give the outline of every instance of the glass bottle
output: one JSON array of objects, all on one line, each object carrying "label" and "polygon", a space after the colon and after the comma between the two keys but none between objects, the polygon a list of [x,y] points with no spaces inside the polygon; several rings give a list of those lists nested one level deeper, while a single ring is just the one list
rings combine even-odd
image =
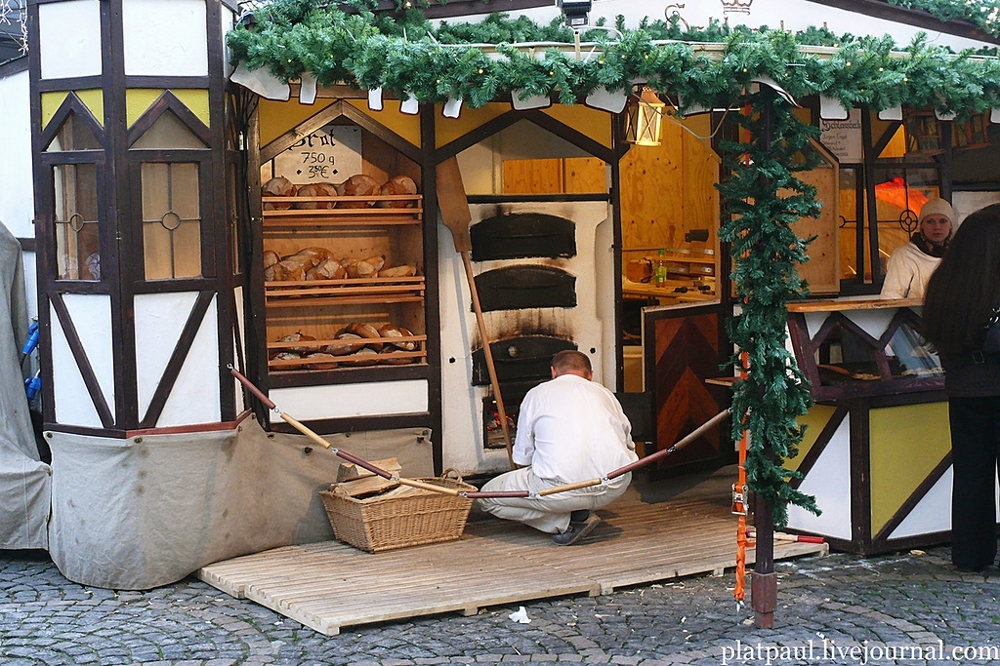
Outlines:
[{"label": "glass bottle", "polygon": [[667,272],[666,268],[665,251],[660,248],[658,260],[655,270],[655,286],[664,286],[666,282],[666,278]]}]

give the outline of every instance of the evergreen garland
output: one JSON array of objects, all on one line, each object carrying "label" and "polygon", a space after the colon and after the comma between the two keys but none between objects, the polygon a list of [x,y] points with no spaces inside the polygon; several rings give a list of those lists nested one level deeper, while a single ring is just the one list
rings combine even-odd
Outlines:
[{"label": "evergreen garland", "polygon": [[[807,381],[785,348],[786,302],[807,292],[795,266],[806,259],[805,244],[790,227],[797,219],[819,213],[814,189],[793,176],[795,171],[811,166],[798,158],[816,129],[799,122],[786,103],[770,92],[749,94],[755,78],[770,77],[797,99],[819,94],[836,99],[848,108],[866,105],[875,111],[905,105],[965,115],[1000,106],[1000,62],[965,52],[956,55],[919,37],[901,50],[890,37],[839,36],[815,27],[796,35],[784,31],[725,26],[715,22],[702,29],[681,29],[677,19],[644,22],[635,30],[625,30],[621,16],[616,23],[617,31],[587,30],[580,38],[597,46],[578,57],[554,46],[531,53],[515,45],[537,42],[573,44],[574,34],[557,20],[545,26],[495,13],[478,24],[430,24],[418,10],[407,10],[392,17],[374,14],[375,0],[347,0],[348,11],[307,0],[278,0],[256,12],[254,28],[238,26],[226,37],[235,62],[244,61],[248,69],[267,67],[274,76],[286,81],[311,72],[321,84],[345,83],[364,89],[379,88],[428,103],[460,98],[473,109],[506,95],[549,95],[564,104],[575,104],[601,86],[613,91],[630,91],[634,81],[643,81],[679,106],[680,114],[691,105],[746,104],[751,112],[739,118],[751,142],[727,144],[725,152],[730,175],[719,187],[729,218],[719,236],[733,246],[735,287],[744,306],[728,330],[735,345],[749,355],[750,375],[735,385],[733,403],[734,425],[734,437],[746,426],[751,436],[746,467],[750,488],[773,505],[775,525],[786,524],[788,502],[818,512],[814,499],[790,487],[788,480],[799,476],[783,467],[783,461],[795,456],[804,431],[796,421],[811,405]],[[956,17],[960,0],[890,0],[898,4]],[[992,30],[998,0],[988,0],[982,11],[970,15],[976,24]],[[766,149],[760,143],[764,111],[773,119],[773,140]],[[707,55],[698,43],[722,44],[721,54]],[[813,53],[804,46],[837,47],[833,53]],[[495,45],[493,55],[485,53],[482,44]]]}]

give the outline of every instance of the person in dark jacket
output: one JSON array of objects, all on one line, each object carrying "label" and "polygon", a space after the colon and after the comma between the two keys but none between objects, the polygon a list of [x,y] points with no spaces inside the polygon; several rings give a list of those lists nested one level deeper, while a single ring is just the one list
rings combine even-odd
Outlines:
[{"label": "person in dark jacket", "polygon": [[997,554],[996,505],[996,478],[1000,448],[1000,354],[985,353],[983,348],[993,310],[1000,302],[1000,203],[973,212],[963,221],[928,286],[923,311],[923,335],[940,356],[945,373],[945,387],[949,401],[949,417],[953,458],[952,521],[952,561],[959,570],[980,571],[992,565]]}]

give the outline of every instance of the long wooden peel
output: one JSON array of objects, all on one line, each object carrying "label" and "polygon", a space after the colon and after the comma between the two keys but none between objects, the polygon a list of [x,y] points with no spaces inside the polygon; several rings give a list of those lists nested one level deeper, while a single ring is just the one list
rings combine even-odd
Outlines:
[{"label": "long wooden peel", "polygon": [[[338,456],[381,477],[388,479],[394,478],[392,474],[354,455],[334,447],[325,439],[294,418],[284,412],[247,378],[234,368],[230,367],[230,372],[235,377],[256,397],[269,409],[277,411],[281,418],[311,440],[327,449],[331,449]],[[458,489],[439,486],[412,479],[398,477],[399,484],[456,496],[461,493]]]},{"label": "long wooden peel", "polygon": [[437,196],[438,206],[443,222],[451,231],[456,251],[462,256],[470,289],[478,326],[491,383],[498,409],[500,423],[510,464],[513,469],[512,442],[505,409],[490,346],[489,338],[478,294],[470,254],[473,247],[470,232],[471,214],[457,158],[452,156],[436,166]]}]

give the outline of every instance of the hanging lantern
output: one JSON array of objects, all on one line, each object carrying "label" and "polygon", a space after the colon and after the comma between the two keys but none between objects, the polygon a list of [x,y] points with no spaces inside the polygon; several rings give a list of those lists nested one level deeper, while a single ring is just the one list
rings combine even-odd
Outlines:
[{"label": "hanging lantern", "polygon": [[651,89],[644,87],[638,98],[631,98],[626,108],[625,125],[625,140],[636,145],[649,146],[660,146],[660,129],[665,105]]}]

